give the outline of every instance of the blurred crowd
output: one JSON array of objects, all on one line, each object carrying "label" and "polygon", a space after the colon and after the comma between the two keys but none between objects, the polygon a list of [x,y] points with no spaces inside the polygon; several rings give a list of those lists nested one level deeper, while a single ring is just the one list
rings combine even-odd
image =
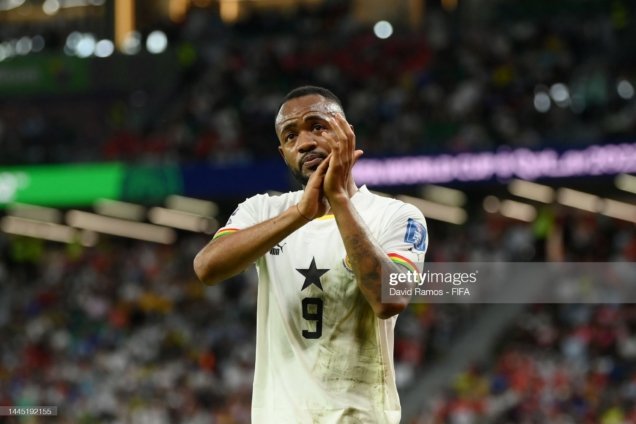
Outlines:
[{"label": "blurred crowd", "polygon": [[248,422],[254,352],[254,326],[256,286],[243,276],[213,288],[207,288],[197,281],[192,270],[192,259],[206,240],[199,237],[183,237],[177,245],[165,246],[143,242],[103,241],[95,248],[86,249],[73,245],[48,245],[37,239],[11,238],[1,235],[0,242],[2,246],[0,334],[3,342],[0,348],[0,405],[58,405],[59,423],[177,423]]},{"label": "blurred crowd", "polygon": [[[509,329],[499,336],[496,349],[486,362],[475,364],[454,377],[444,392],[432,397],[413,424],[551,423],[562,424],[636,424],[636,308],[630,300],[623,304],[618,297],[615,304],[531,304],[509,325]],[[619,221],[602,219],[591,213],[578,212],[566,214],[552,221],[544,238],[536,225],[505,225],[505,220],[492,216],[497,225],[476,225],[477,231],[499,247],[497,260],[546,260],[550,261],[636,263],[636,230],[633,225]],[[459,248],[463,258],[483,258],[479,251],[490,245],[469,237],[472,248]],[[455,248],[454,243],[442,243],[442,248]],[[545,249],[534,249],[533,246],[545,245]]]},{"label": "blurred crowd", "polygon": [[419,424],[436,423],[463,424],[492,423],[627,424],[636,422],[636,319],[636,309],[633,304],[600,305],[584,304],[550,305],[543,304],[529,308],[502,337],[499,348],[491,363],[475,365],[456,376],[446,392],[437,397],[415,423]]},{"label": "blurred crowd", "polygon": [[[573,146],[627,139],[636,133],[635,58],[628,53],[636,41],[633,4],[619,0],[584,11],[585,7],[537,18],[508,6],[496,7],[479,19],[452,12],[431,3],[420,29],[396,25],[393,36],[383,41],[374,36],[370,27],[353,21],[344,2],[330,2],[286,15],[258,14],[230,28],[210,9],[193,9],[182,26],[171,31],[172,48],[181,50],[181,83],[168,102],[158,104],[150,87],[132,87],[127,91],[76,94],[68,97],[0,98],[0,165],[109,161],[229,164],[277,155],[273,119],[282,96],[297,85],[309,83],[327,86],[340,96],[367,156],[492,149],[501,146]],[[252,271],[214,287],[204,287],[193,275],[192,259],[208,238],[184,233],[170,246],[105,237],[94,247],[57,244],[0,233],[0,405],[58,405],[59,423],[249,423],[255,335],[256,277]],[[632,305],[536,305],[528,308],[502,337],[492,361],[464,370],[443,394],[430,401],[417,423],[591,423],[614,424],[636,422],[636,313]],[[467,225],[453,227],[429,222],[431,238],[427,261],[636,261],[636,232],[634,225],[594,214],[549,208],[530,224],[479,211]],[[480,305],[413,304],[398,319],[395,347],[397,382],[405,390],[451,349],[455,340],[479,316]]]},{"label": "blurred crowd", "polygon": [[[0,353],[0,405],[58,405],[59,423],[248,423],[255,350],[256,275],[252,271],[210,288],[197,281],[192,270],[192,258],[207,240],[206,236],[183,234],[173,246],[103,237],[96,247],[58,244],[0,233]],[[479,423],[481,419],[499,414],[510,422],[601,422],[599,417],[634,414],[634,317],[633,306],[573,305],[542,305],[529,308],[502,340],[493,362],[465,371],[442,397],[421,399],[428,407],[421,422]],[[481,305],[423,304],[414,302],[397,320],[395,351],[398,388],[406,389],[454,348],[453,344],[479,315]],[[503,260],[523,253],[528,261],[540,254],[533,246],[547,241],[532,225],[487,214],[470,225],[461,241],[452,232],[436,231],[437,225],[430,221],[431,238],[428,261],[483,260],[483,251]],[[596,260],[636,260],[636,231],[616,221],[605,221],[594,215],[569,216],[570,230],[558,230],[556,223],[549,232],[571,233],[571,261],[590,249],[596,249],[604,238],[609,250]],[[458,252],[477,252],[474,257]]]},{"label": "blurred crowd", "polygon": [[[171,30],[171,47],[180,61],[180,85],[171,96],[158,102],[152,87],[131,87],[126,91],[78,94],[64,103],[51,96],[31,102],[0,101],[0,143],[2,164],[109,160],[231,163],[276,155],[273,119],[282,96],[296,85],[311,83],[331,87],[344,101],[348,115],[368,156],[490,149],[502,145],[536,147],[545,144],[567,146],[616,141],[632,137],[636,131],[634,87],[636,83],[635,58],[626,53],[636,40],[636,25],[631,17],[636,11],[630,2],[617,1],[610,3],[596,2],[594,9],[573,5],[536,16],[523,12],[524,2],[515,5],[495,3],[477,20],[472,10],[447,11],[431,1],[422,24],[415,28],[396,23],[392,37],[380,39],[373,34],[372,25],[355,22],[345,2],[326,2],[323,6],[303,7],[289,14],[259,13],[231,27],[223,24],[214,10],[193,8],[184,24]],[[548,11],[551,3],[543,1]]]}]

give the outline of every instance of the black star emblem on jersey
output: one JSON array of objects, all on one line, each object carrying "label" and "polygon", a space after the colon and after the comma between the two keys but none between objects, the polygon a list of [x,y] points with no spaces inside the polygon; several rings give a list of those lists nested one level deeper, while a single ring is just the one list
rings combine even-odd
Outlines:
[{"label": "black star emblem on jersey", "polygon": [[315,258],[312,258],[311,264],[308,269],[295,269],[305,277],[305,279],[301,291],[308,287],[312,284],[316,285],[320,290],[323,290],[320,280],[320,277],[324,274],[330,270],[328,269],[319,269],[316,267]]}]

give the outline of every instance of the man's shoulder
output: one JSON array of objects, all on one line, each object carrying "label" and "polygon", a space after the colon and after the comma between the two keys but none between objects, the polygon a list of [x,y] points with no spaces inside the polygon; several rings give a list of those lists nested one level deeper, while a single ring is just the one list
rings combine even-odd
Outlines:
[{"label": "man's shoulder", "polygon": [[302,195],[302,191],[293,191],[284,193],[278,192],[259,193],[248,198],[242,203],[250,204],[256,207],[283,207],[293,202],[297,202]]},{"label": "man's shoulder", "polygon": [[391,196],[369,191],[366,187],[363,187],[365,195],[369,200],[371,207],[376,211],[384,215],[391,215],[401,211],[412,214],[421,215],[421,210],[412,204]]}]

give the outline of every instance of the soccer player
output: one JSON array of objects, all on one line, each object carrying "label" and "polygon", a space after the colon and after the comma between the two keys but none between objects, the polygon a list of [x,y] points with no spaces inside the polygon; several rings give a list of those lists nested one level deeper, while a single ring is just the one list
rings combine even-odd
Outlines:
[{"label": "soccer player", "polygon": [[409,297],[396,297],[382,303],[381,289],[392,273],[421,271],[427,246],[426,224],[421,212],[411,205],[373,194],[364,186],[358,188],[352,177],[352,167],[363,151],[357,149],[353,128],[346,121],[340,100],[330,91],[321,87],[305,86],[291,91],[284,99],[275,121],[280,153],[292,173],[305,189],[276,196],[256,195],[240,204],[226,224],[196,256],[194,266],[198,277],[207,284],[215,284],[236,274],[255,262],[259,276],[255,375],[252,402],[252,422],[257,423],[399,423],[401,414],[393,363],[393,333],[397,315],[408,305]]}]

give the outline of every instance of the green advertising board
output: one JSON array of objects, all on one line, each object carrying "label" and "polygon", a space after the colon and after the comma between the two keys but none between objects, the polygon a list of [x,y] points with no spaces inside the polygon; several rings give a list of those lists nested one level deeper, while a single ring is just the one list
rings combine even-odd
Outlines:
[{"label": "green advertising board", "polygon": [[179,167],[175,165],[167,166],[132,166],[116,162],[112,163],[71,164],[6,167],[0,167],[0,210],[13,203],[21,203],[45,206],[70,207],[88,206],[98,199],[111,199],[150,204],[161,202],[167,195],[183,193],[183,181]]},{"label": "green advertising board", "polygon": [[125,169],[123,164],[117,163],[107,163],[103,164],[76,164],[10,167],[0,168],[0,209],[11,203],[22,203],[51,206],[74,206],[87,205],[99,198],[119,199],[121,195]]}]

